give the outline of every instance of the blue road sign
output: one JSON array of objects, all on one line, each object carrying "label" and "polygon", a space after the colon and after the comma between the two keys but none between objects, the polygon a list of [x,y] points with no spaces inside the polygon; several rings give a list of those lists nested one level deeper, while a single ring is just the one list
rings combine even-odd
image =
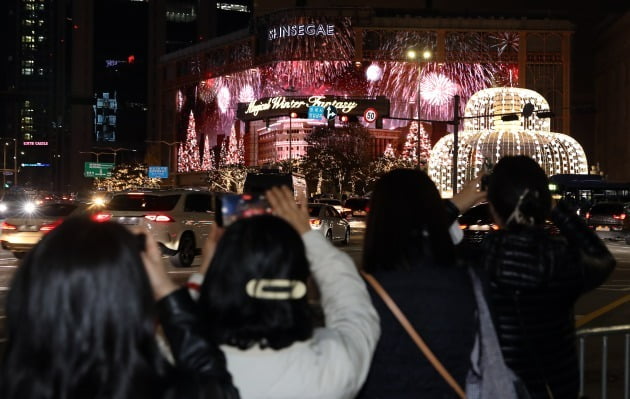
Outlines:
[{"label": "blue road sign", "polygon": [[149,166],[148,171],[148,177],[151,178],[168,178],[169,176],[168,167],[166,166]]},{"label": "blue road sign", "polygon": [[308,119],[310,119],[319,120],[323,118],[324,114],[324,107],[320,106],[309,106],[308,109]]},{"label": "blue road sign", "polygon": [[334,120],[337,115],[337,108],[331,105],[327,105],[324,109],[324,114],[328,120]]}]

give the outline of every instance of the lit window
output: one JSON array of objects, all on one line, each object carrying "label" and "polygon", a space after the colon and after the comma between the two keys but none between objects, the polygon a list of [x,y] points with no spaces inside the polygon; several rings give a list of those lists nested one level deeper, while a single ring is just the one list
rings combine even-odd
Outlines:
[{"label": "lit window", "polygon": [[23,21],[23,25],[28,26],[32,26],[34,24],[34,20],[30,19],[24,19]]},{"label": "lit window", "polygon": [[222,10],[229,11],[245,12],[249,12],[249,11],[246,5],[237,4],[225,3],[217,3],[217,8]]},{"label": "lit window", "polygon": [[33,73],[33,68],[22,68],[22,75],[32,75]]},{"label": "lit window", "polygon": [[42,42],[46,39],[45,38],[44,36],[38,36],[38,42]]},{"label": "lit window", "polygon": [[33,43],[35,41],[33,36],[22,36],[22,43]]}]

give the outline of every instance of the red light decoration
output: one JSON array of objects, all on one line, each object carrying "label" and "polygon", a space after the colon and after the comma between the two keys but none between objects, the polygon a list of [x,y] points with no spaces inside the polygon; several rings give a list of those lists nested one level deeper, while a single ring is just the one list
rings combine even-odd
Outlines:
[{"label": "red light decoration", "polygon": [[133,54],[128,56],[127,60],[129,64],[133,64],[135,61],[135,54],[134,56]]}]

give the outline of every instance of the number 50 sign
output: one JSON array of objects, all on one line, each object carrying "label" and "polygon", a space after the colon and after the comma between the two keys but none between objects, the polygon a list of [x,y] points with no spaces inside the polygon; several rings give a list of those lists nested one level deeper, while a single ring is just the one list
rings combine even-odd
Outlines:
[{"label": "number 50 sign", "polygon": [[378,117],[378,114],[375,108],[367,108],[364,112],[363,116],[365,121],[369,123],[375,122]]}]

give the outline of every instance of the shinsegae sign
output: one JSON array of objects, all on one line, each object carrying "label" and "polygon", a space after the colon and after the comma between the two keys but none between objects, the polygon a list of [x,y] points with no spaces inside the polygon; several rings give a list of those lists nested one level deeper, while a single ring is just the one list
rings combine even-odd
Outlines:
[{"label": "shinsegae sign", "polygon": [[369,98],[365,98],[359,97],[349,98],[330,96],[317,96],[304,97],[302,96],[290,97],[282,96],[261,98],[251,102],[238,104],[237,113],[237,117],[243,121],[260,120],[274,117],[287,116],[294,111],[300,117],[306,118],[311,107],[318,107],[325,108],[331,106],[335,108],[338,114],[344,115],[353,115],[362,116],[366,108],[373,107],[378,110],[380,116],[389,116],[389,101],[385,97]]},{"label": "shinsegae sign", "polygon": [[311,36],[331,36],[335,34],[335,26],[332,24],[298,24],[294,25],[283,25],[271,28],[268,31],[268,40],[273,40],[286,37]]}]

